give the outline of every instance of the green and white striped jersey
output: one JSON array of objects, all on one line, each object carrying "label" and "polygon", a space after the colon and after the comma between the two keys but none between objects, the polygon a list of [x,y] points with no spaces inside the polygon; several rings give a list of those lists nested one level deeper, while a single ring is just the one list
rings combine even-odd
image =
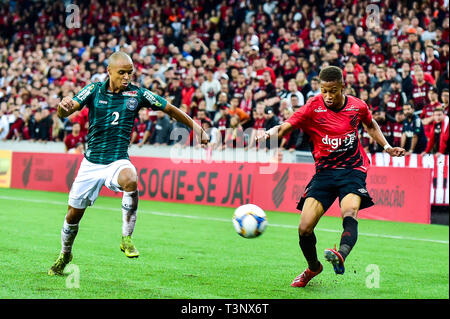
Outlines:
[{"label": "green and white striped jersey", "polygon": [[129,84],[126,90],[119,93],[113,93],[106,90],[109,79],[108,77],[105,82],[100,82],[89,84],[76,94],[73,100],[77,101],[83,107],[85,106],[89,108],[89,131],[87,137],[87,150],[85,154],[86,159],[93,163],[100,164],[109,164],[120,159],[129,159],[128,148],[135,119],[140,108],[149,107],[155,110],[164,110],[167,104],[165,99],[144,88]]}]

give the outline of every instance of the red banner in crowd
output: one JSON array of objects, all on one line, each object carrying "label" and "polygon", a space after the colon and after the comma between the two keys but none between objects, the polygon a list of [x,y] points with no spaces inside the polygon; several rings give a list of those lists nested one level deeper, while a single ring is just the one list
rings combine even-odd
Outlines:
[{"label": "red banner in crowd", "polygon": [[[297,212],[296,206],[314,172],[314,166],[310,164],[278,164],[278,168],[269,174],[262,174],[270,170],[267,164],[245,163],[173,163],[170,159],[137,157],[131,159],[137,170],[139,183],[138,188],[141,199],[233,207],[248,203],[254,203],[269,211]],[[424,223],[430,223],[430,199],[431,169],[419,168],[372,167],[369,171],[367,181],[367,188],[376,205],[360,211],[359,218]],[[22,153],[13,152],[11,187],[16,188],[68,192],[72,184],[82,160],[82,156],[66,154]],[[333,216],[341,216],[337,200],[326,214]],[[101,194],[105,196],[122,196],[104,187]]]}]

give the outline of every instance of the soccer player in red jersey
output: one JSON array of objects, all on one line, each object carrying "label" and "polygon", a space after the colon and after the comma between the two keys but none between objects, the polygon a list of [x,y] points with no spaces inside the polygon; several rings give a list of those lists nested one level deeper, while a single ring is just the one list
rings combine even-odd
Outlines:
[{"label": "soccer player in red jersey", "polygon": [[317,257],[314,229],[321,217],[338,197],[343,221],[343,232],[341,237],[339,250],[333,249],[325,249],[325,259],[333,265],[336,274],[344,274],[344,261],[357,241],[357,212],[374,204],[366,188],[366,177],[370,162],[358,138],[358,124],[362,122],[370,136],[392,156],[403,156],[406,152],[402,148],[390,146],[370,112],[366,103],[359,99],[348,95],[344,95],[344,84],[342,71],[338,67],[330,66],[323,69],[319,75],[320,80],[321,94],[311,98],[286,121],[256,137],[268,139],[272,136],[282,137],[298,127],[311,137],[312,145],[312,154],[315,160],[316,173],[307,186],[297,208],[302,211],[299,227],[299,244],[308,264],[308,268],[301,274],[295,278],[291,285],[295,287],[304,287],[311,279],[322,271],[323,267]]}]

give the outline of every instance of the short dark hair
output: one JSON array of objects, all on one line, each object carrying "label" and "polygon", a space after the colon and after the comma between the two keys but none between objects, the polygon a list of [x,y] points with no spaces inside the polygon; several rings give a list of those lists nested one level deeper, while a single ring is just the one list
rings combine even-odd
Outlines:
[{"label": "short dark hair", "polygon": [[343,78],[343,74],[341,69],[335,66],[329,66],[324,68],[320,71],[319,76],[320,81],[329,82],[338,82],[342,83],[344,82]]}]

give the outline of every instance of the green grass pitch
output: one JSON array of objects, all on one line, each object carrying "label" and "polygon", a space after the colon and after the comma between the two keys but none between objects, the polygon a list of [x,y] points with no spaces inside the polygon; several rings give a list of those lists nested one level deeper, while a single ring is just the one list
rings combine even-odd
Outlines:
[{"label": "green grass pitch", "polygon": [[305,288],[291,288],[290,283],[307,265],[298,246],[297,226],[300,214],[267,212],[269,224],[264,234],[256,239],[244,239],[235,233],[231,220],[234,209],[173,203],[140,201],[134,241],[141,254],[137,259],[127,259],[119,248],[121,232],[121,199],[101,197],[85,212],[74,246],[73,266],[65,277],[49,277],[47,271],[60,251],[60,231],[67,208],[67,194],[24,190],[0,189],[0,298],[15,299],[43,298],[150,299],[401,299],[449,299],[449,226],[414,224],[367,220],[360,220],[358,242],[346,262],[346,273],[342,276],[335,275],[331,267],[323,258],[323,250],[338,244],[342,227],[340,218],[323,216],[316,229],[318,255],[324,266],[324,271]]}]

